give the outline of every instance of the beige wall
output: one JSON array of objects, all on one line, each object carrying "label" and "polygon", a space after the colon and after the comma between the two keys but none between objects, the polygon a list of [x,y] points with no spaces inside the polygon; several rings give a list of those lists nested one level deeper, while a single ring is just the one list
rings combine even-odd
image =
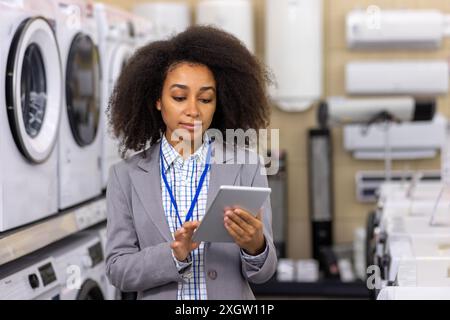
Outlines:
[{"label": "beige wall", "polygon": [[[428,59],[439,58],[446,58],[450,53],[450,41],[446,41],[443,48],[437,51],[421,51],[413,52],[409,51],[356,53],[348,51],[345,44],[345,13],[356,7],[364,8],[370,5],[379,5],[382,9],[393,8],[436,8],[450,13],[450,1],[446,0],[324,0],[325,6],[325,58],[325,95],[344,95],[344,67],[346,62],[357,59],[424,58]],[[288,255],[293,258],[307,258],[311,255],[308,204],[307,169],[307,130],[315,125],[315,108],[302,113],[285,113],[274,107],[271,128],[280,128],[280,146],[288,151],[289,220],[288,227],[289,234]],[[356,203],[354,179],[355,173],[359,170],[382,170],[384,163],[375,161],[355,161],[342,147],[342,131],[338,129],[333,129],[334,165],[335,229],[335,239],[337,243],[344,243],[352,241],[354,227],[364,226],[366,214],[372,206]],[[264,54],[264,19],[265,11],[264,0],[253,0],[256,14],[255,24],[256,30],[256,45],[257,55],[262,58]],[[403,169],[438,169],[441,161],[437,158],[433,160],[394,162],[394,168]],[[103,2],[119,5],[128,9],[137,3],[146,1],[138,0],[104,0]],[[439,110],[450,116],[449,96],[438,99]],[[193,6],[197,0],[189,0]]]}]

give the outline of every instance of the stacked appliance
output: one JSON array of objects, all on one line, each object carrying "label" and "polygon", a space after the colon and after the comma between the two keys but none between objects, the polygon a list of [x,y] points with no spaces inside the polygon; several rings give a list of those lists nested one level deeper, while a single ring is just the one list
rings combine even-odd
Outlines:
[{"label": "stacked appliance", "polygon": [[58,160],[59,178],[59,209],[65,209],[96,197],[101,194],[100,146],[101,140],[100,126],[101,98],[101,60],[98,48],[98,30],[94,16],[92,3],[81,0],[56,0],[58,7],[58,17],[57,22],[59,26],[57,36],[60,48],[65,81],[63,110],[59,135],[59,156]]},{"label": "stacked appliance", "polygon": [[95,17],[98,25],[99,35],[99,48],[102,58],[101,60],[103,73],[101,106],[99,131],[102,139],[101,152],[102,188],[105,189],[107,184],[109,170],[112,165],[120,161],[118,140],[114,139],[108,127],[108,121],[106,112],[110,96],[114,88],[116,82],[122,70],[133,53],[134,39],[134,35],[133,16],[125,11],[104,4],[96,3],[94,9]]},{"label": "stacked appliance", "polygon": [[[405,188],[404,184],[391,182],[383,186],[380,190],[381,195],[377,211],[371,214],[368,223],[368,245],[367,250],[369,263],[378,266],[380,271],[380,285],[376,290],[375,295],[380,299],[388,299],[405,296],[419,297],[423,287],[429,288],[443,287],[436,291],[440,295],[433,295],[441,299],[450,299],[448,292],[445,288],[450,286],[448,279],[448,273],[450,269],[450,218],[448,214],[450,199],[449,194],[439,195],[440,191],[445,190],[441,182],[415,182],[418,185]],[[400,291],[401,295],[393,294]],[[396,289],[405,287],[408,289]]]},{"label": "stacked appliance", "polygon": [[134,33],[134,49],[136,50],[144,46],[157,39],[156,29],[154,25],[153,20],[134,14],[132,17],[132,21]]},{"label": "stacked appliance", "polygon": [[254,53],[255,49],[254,40],[254,22],[252,1],[248,0],[200,0],[197,5],[196,10],[196,23],[200,25],[213,25],[230,33],[240,39],[250,52]]},{"label": "stacked appliance", "polygon": [[0,128],[0,232],[30,223],[57,212],[58,175],[56,145],[60,121],[62,98],[62,76],[60,54],[55,33],[56,11],[51,2],[43,0],[39,1],[0,1],[0,9],[2,16],[0,27],[2,42],[0,49]]},{"label": "stacked appliance", "polygon": [[3,266],[0,273],[0,299],[15,300],[45,300],[49,299],[56,300],[103,300],[108,297],[103,248],[98,232],[87,231],[71,236]]},{"label": "stacked appliance", "polygon": [[0,272],[0,300],[60,300],[60,290],[59,279],[56,271],[55,260],[51,257],[37,256],[35,255],[31,257],[26,257],[3,266]]},{"label": "stacked appliance", "polygon": [[[191,13],[189,4],[183,1],[179,2],[165,2],[161,1],[159,2],[149,2],[136,4],[133,8],[133,12],[137,15],[142,17],[151,23],[151,32],[153,40],[165,40],[176,34],[181,32],[191,25]],[[143,23],[139,22],[139,26],[147,28]]]},{"label": "stacked appliance", "polygon": [[60,300],[105,300],[107,296],[107,280],[105,272],[105,264],[102,243],[98,234],[87,231],[79,233],[60,242],[49,247],[47,251],[54,259],[60,287]]}]

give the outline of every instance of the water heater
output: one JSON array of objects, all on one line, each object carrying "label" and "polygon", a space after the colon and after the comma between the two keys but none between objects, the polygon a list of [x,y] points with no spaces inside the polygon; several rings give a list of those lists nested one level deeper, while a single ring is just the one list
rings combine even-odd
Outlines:
[{"label": "water heater", "polygon": [[323,0],[266,0],[266,63],[275,77],[276,85],[270,88],[271,97],[277,106],[286,111],[302,111],[307,109],[321,97],[323,88]]},{"label": "water heater", "polygon": [[191,25],[191,15],[188,3],[180,2],[152,2],[148,3],[137,4],[133,8],[133,12],[151,21],[156,40],[164,40],[184,30]]},{"label": "water heater", "polygon": [[251,52],[254,53],[254,22],[252,0],[200,0],[197,5],[196,10],[196,23],[200,25],[213,25],[232,34],[242,41]]}]

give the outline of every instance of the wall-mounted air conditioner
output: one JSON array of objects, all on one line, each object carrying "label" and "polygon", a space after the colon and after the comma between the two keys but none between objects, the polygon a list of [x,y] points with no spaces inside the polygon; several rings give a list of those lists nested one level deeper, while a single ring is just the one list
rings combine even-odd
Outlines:
[{"label": "wall-mounted air conditioner", "polygon": [[347,47],[353,49],[432,49],[439,48],[442,44],[443,38],[450,35],[450,17],[437,10],[383,10],[379,8],[376,10],[363,10],[359,9],[350,11],[347,15],[346,20]]},{"label": "wall-mounted air conditioner", "polygon": [[286,111],[302,111],[307,109],[322,96],[323,86],[323,0],[266,0],[266,62],[275,77],[276,85],[270,88],[270,94],[272,99],[279,108]]},{"label": "wall-mounted air conditioner", "polygon": [[196,10],[196,23],[200,25],[213,25],[222,29],[232,34],[242,41],[251,52],[254,52],[254,24],[253,5],[251,0],[200,0],[197,5]]},{"label": "wall-mounted air conditioner", "polygon": [[420,60],[416,61],[357,61],[347,64],[346,69],[346,90],[348,94],[355,95],[398,95],[433,96],[447,94],[449,83],[449,66],[447,61],[443,60],[439,60],[427,61]]},{"label": "wall-mounted air conditioner", "polygon": [[[434,158],[445,143],[447,119],[438,113],[431,121],[422,121],[398,124],[391,124],[388,135],[390,151],[390,155],[392,159],[413,159]],[[344,148],[352,153],[354,158],[365,160],[382,160],[385,158],[386,140],[386,128],[384,123],[367,126],[363,125],[348,125],[344,127]]]}]

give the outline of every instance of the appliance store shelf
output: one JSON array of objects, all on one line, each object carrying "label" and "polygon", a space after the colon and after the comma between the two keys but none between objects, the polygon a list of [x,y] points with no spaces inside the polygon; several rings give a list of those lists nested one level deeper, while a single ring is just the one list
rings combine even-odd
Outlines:
[{"label": "appliance store shelf", "polygon": [[10,231],[0,234],[0,265],[2,265],[24,256],[35,251],[73,234],[102,222],[106,219],[106,198],[102,196],[63,211],[55,215],[35,223]]}]

